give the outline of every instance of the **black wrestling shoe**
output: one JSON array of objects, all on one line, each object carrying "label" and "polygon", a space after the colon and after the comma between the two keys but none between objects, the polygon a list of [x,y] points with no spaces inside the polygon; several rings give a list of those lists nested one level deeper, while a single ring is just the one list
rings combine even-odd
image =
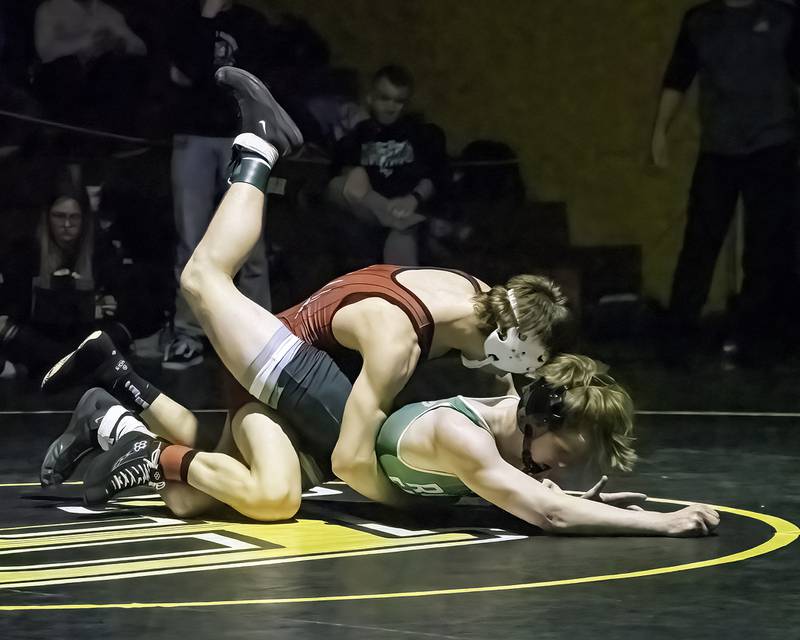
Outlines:
[{"label": "black wrestling shoe", "polygon": [[83,496],[85,505],[90,507],[103,505],[120,492],[136,487],[147,486],[157,490],[163,489],[165,485],[164,473],[159,464],[161,448],[160,441],[144,434],[133,432],[124,435],[114,446],[94,459],[86,471]]},{"label": "black wrestling shoe", "polygon": [[[78,403],[64,432],[49,446],[40,470],[40,479],[42,487],[46,487],[64,482],[71,476],[81,459],[91,451],[99,447],[97,434],[100,423],[110,408],[120,404],[117,400],[101,388],[92,388],[85,393]],[[133,415],[127,412],[122,415]]]},{"label": "black wrestling shoe", "polygon": [[236,98],[240,109],[242,134],[253,134],[274,147],[280,156],[284,156],[304,143],[302,134],[291,118],[275,99],[264,84],[253,75],[241,69],[230,66],[224,66],[217,70],[215,76],[217,83],[230,89]]},{"label": "black wrestling shoe", "polygon": [[41,384],[42,390],[49,393],[59,391],[88,378],[89,382],[97,382],[93,374],[105,363],[115,358],[119,361],[111,366],[125,368],[129,365],[106,332],[95,331],[86,338],[77,348],[54,365],[45,375]]}]

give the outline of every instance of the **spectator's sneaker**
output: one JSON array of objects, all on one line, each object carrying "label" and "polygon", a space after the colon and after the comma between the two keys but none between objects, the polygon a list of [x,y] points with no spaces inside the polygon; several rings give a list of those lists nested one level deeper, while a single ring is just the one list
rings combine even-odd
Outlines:
[{"label": "spectator's sneaker", "polygon": [[62,483],[70,477],[81,459],[87,454],[98,447],[97,431],[102,420],[110,408],[120,404],[117,400],[101,388],[92,388],[85,393],[78,403],[64,432],[49,446],[40,470],[40,480],[43,487]]},{"label": "spectator's sneaker", "polygon": [[228,66],[224,66],[217,70],[215,77],[218,83],[232,90],[238,102],[241,118],[241,134],[251,134],[266,142],[277,150],[280,157],[303,144],[303,136],[291,118],[275,99],[266,87],[257,77],[239,68]]},{"label": "spectator's sneaker", "polygon": [[133,337],[126,325],[118,321],[114,320],[108,321],[102,323],[99,327],[111,340],[121,353],[128,354],[132,351],[134,343]]},{"label": "spectator's sneaker", "polygon": [[[87,378],[93,380],[96,371],[107,362],[113,367],[128,367],[127,363],[109,336],[105,332],[95,331],[86,338],[77,348],[54,365],[45,375],[41,384],[42,390],[46,392],[56,392]],[[117,359],[116,363],[110,361]]]},{"label": "spectator's sneaker", "polygon": [[166,347],[164,351],[161,365],[163,369],[176,370],[183,370],[203,363],[203,345],[200,340],[184,333],[179,333],[174,338]]},{"label": "spectator's sneaker", "polygon": [[15,365],[11,362],[0,357],[0,380],[12,379],[16,378],[18,373]]},{"label": "spectator's sneaker", "polygon": [[[0,315],[0,345],[4,342],[9,341],[15,336],[18,331],[18,326],[13,323],[7,315]],[[2,283],[2,274],[0,274],[0,283]]]},{"label": "spectator's sneaker", "polygon": [[164,473],[159,464],[161,448],[159,441],[145,434],[133,432],[121,437],[114,446],[94,459],[87,470],[84,479],[84,503],[89,507],[102,505],[122,491],[133,488],[147,486],[157,490],[163,489],[165,485]]},{"label": "spectator's sneaker", "polygon": [[135,340],[133,344],[133,352],[137,358],[146,359],[162,359],[165,351],[175,336],[175,332],[168,327],[163,327],[149,336]]},{"label": "spectator's sneaker", "polygon": [[133,353],[137,358],[146,359],[161,359],[165,346],[161,344],[161,340],[162,330],[160,329],[149,336],[143,337],[135,340],[133,346]]}]

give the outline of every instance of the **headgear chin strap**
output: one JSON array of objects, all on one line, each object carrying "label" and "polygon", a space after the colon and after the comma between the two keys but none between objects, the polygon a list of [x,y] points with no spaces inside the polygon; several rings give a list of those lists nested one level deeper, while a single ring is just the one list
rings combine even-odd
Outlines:
[{"label": "headgear chin strap", "polygon": [[[543,364],[546,351],[538,341],[527,341],[527,336],[519,333],[517,325],[503,332],[499,326],[484,341],[484,351],[487,357],[482,360],[470,360],[462,353],[462,364],[469,368],[480,368],[490,365],[505,372],[531,375]],[[510,288],[507,295],[516,324],[519,325],[518,309],[515,295]]]},{"label": "headgear chin strap", "polygon": [[523,471],[528,475],[534,476],[549,470],[550,466],[537,463],[533,458],[530,450],[532,441],[545,430],[554,431],[560,427],[564,419],[563,413],[564,397],[567,390],[564,386],[554,387],[547,383],[544,378],[540,378],[523,388],[518,405],[517,416],[518,427],[524,434],[522,450]]}]

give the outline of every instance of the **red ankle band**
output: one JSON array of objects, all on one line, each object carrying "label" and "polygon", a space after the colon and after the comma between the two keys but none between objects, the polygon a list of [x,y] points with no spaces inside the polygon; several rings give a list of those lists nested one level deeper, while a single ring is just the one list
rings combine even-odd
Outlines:
[{"label": "red ankle band", "polygon": [[187,482],[188,471],[190,463],[199,451],[182,445],[168,445],[162,451],[159,458],[159,462],[162,467],[165,478],[169,481],[174,481]]}]

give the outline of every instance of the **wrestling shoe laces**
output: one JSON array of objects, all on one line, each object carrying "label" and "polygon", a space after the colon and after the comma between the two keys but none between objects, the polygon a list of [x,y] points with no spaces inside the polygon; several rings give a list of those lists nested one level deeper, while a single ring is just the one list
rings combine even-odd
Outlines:
[{"label": "wrestling shoe laces", "polygon": [[133,458],[134,462],[128,462],[129,458],[146,451],[148,443],[145,439],[135,442],[129,453],[117,460],[112,470],[109,482],[113,494],[126,489],[142,486],[147,486],[157,490],[165,488],[165,482],[158,463],[160,454],[160,448],[155,449],[151,454]]},{"label": "wrestling shoe laces", "polygon": [[159,464],[161,445],[157,439],[138,432],[132,432],[124,435],[107,451],[97,456],[87,468],[84,478],[84,503],[90,507],[102,505],[122,491],[133,488],[146,486],[158,490],[165,488],[165,476]]}]

